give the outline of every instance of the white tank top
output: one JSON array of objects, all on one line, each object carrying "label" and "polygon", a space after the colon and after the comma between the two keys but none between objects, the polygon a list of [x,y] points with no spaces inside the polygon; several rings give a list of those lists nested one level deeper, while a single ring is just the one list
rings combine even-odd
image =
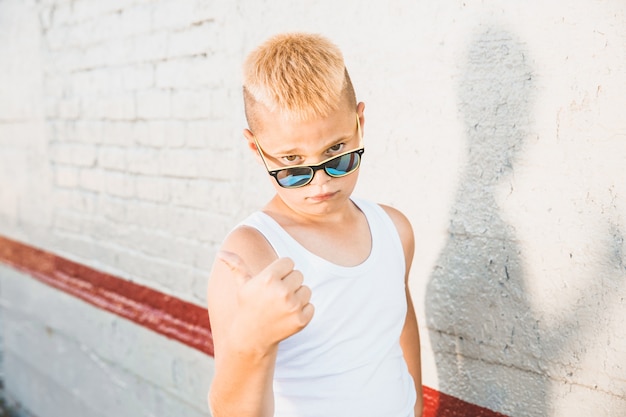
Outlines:
[{"label": "white tank top", "polygon": [[264,212],[256,212],[240,224],[256,228],[264,235],[279,257],[290,257],[304,276],[304,283],[312,289],[311,303],[316,307],[314,317],[307,327],[280,343],[274,375],[275,417],[413,417],[416,397],[415,388],[399,343],[407,309],[405,291],[405,262],[402,244],[393,222],[379,205],[363,200],[353,200],[367,218],[372,239],[371,253],[363,263],[353,267],[338,266],[308,251],[294,239],[275,221]]}]

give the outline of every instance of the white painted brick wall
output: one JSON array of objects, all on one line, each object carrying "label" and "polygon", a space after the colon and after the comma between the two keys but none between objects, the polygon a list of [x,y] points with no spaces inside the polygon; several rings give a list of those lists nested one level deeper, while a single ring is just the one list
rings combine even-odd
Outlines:
[{"label": "white painted brick wall", "polygon": [[[621,180],[626,161],[626,5],[621,0],[540,2],[317,2],[314,4],[280,1],[265,3],[245,0],[0,0],[0,233],[202,305],[212,256],[229,229],[269,197],[271,188],[262,168],[244,146],[239,68],[247,52],[271,34],[285,30],[306,30],[327,34],[343,49],[358,97],[367,103],[365,132],[367,149],[356,194],[398,207],[410,217],[417,236],[412,290],[422,329],[424,382],[458,397],[514,416],[617,416],[626,408],[626,182]],[[62,415],[112,415],[123,409],[108,409],[117,395],[114,380],[125,381],[150,406],[142,411],[123,399],[128,410],[149,413],[146,409],[178,410],[157,415],[197,415],[177,408],[177,400],[157,405],[156,392],[169,386],[169,362],[146,370],[136,357],[123,366],[120,357],[91,349],[114,349],[117,345],[73,320],[76,330],[55,318],[18,308],[6,295],[4,283],[8,278],[27,302],[26,288],[53,304],[54,312],[71,308],[77,319],[110,320],[103,313],[2,270],[2,319],[14,395],[32,404],[33,411],[57,407]],[[97,406],[112,412],[101,414],[74,393],[74,379],[57,379],[37,357],[41,352],[17,352],[17,336],[56,344],[59,362],[71,367],[62,349],[77,354],[75,375],[88,383],[114,385]],[[206,388],[195,376],[185,402],[203,405]],[[126,329],[125,338],[140,334],[157,344],[160,338],[132,326]],[[164,354],[195,355],[163,341]],[[63,338],[45,336],[47,326]],[[476,300],[490,293],[488,307]],[[26,389],[26,380],[36,381],[33,392]],[[26,319],[28,331],[18,332]]]}]

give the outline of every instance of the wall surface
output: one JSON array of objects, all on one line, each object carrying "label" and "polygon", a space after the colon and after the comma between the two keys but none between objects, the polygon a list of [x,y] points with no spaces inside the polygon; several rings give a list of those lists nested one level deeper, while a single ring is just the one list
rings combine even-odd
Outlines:
[{"label": "wall surface", "polygon": [[[197,305],[204,305],[206,281],[217,247],[230,229],[272,195],[269,179],[244,146],[241,130],[245,125],[240,90],[240,65],[247,52],[270,35],[289,30],[320,32],[341,46],[359,99],[366,103],[365,154],[356,195],[399,207],[411,219],[416,235],[416,254],[410,282],[421,329],[425,384],[447,394],[510,416],[622,416],[626,414],[626,117],[626,5],[623,0],[388,2],[358,1],[68,0],[0,0],[0,234]],[[44,285],[9,267],[0,267],[3,374],[5,394],[37,417],[121,415],[195,416],[208,414],[205,395],[212,375],[212,358]]]}]

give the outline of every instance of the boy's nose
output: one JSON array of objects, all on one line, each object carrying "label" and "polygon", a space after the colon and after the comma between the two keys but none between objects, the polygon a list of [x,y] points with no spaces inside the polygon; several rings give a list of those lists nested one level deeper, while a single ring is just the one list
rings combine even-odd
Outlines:
[{"label": "boy's nose", "polygon": [[320,169],[315,172],[312,180],[311,180],[310,184],[323,184],[330,180],[332,177],[329,176],[324,169]]}]

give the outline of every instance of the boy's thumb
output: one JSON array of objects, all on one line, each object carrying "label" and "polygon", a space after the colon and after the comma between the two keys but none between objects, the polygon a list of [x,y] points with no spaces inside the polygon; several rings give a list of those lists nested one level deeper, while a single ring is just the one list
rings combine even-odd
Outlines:
[{"label": "boy's thumb", "polygon": [[235,273],[237,277],[245,282],[245,281],[249,280],[252,276],[248,267],[245,263],[240,256],[235,253],[227,251],[221,250],[217,252],[216,257]]}]

